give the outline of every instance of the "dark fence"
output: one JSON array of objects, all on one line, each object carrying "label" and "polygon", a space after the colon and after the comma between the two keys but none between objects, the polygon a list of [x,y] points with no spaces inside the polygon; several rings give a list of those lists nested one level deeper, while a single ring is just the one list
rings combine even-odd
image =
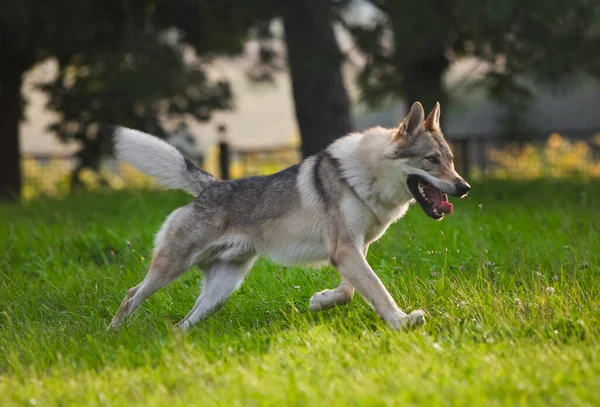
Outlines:
[{"label": "dark fence", "polygon": [[[547,134],[534,134],[529,140],[514,142],[501,137],[489,135],[471,135],[464,137],[449,137],[451,147],[455,156],[455,164],[459,172],[469,179],[484,177],[523,178],[561,177],[575,174],[588,177],[600,177],[600,129],[576,132],[567,132]],[[225,179],[273,173],[301,161],[301,154],[297,148],[284,146],[269,148],[238,148],[222,143],[213,159],[219,164],[208,169]],[[67,194],[71,189],[71,174],[77,163],[75,156],[63,155],[25,155],[22,162],[25,185],[24,195],[28,197],[41,193],[53,195]],[[150,187],[155,185],[152,180],[131,167],[112,159],[105,159],[99,174],[89,171],[83,171],[79,177],[82,182],[91,187],[105,185],[117,189],[128,187]]]},{"label": "dark fence", "polygon": [[[216,155],[212,161],[217,163],[207,169],[223,179],[237,178],[246,176],[267,174],[276,172],[301,161],[301,154],[297,148],[284,146],[269,148],[236,148],[226,143],[220,143]],[[72,189],[72,174],[78,163],[77,157],[73,155],[55,154],[27,154],[22,157],[22,171],[25,183],[23,194],[27,198],[40,194],[53,195],[63,195],[69,193]],[[119,162],[113,158],[107,158],[102,161],[100,171],[83,170],[80,174],[78,180],[87,187],[91,188],[105,186],[116,189],[121,189],[127,187],[155,187],[156,183],[152,179],[126,164]]]}]

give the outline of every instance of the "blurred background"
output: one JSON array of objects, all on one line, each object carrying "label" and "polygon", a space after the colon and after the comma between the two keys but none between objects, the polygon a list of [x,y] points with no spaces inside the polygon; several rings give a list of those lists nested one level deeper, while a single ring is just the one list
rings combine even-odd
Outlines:
[{"label": "blurred background", "polygon": [[453,147],[458,168],[468,180],[484,178],[599,177],[600,169],[600,1],[514,0],[336,0],[257,0],[252,2],[187,0],[26,0],[2,2],[0,13],[0,199],[68,194],[78,189],[153,186],[152,181],[111,157],[111,143],[102,130],[107,123],[128,126],[166,139],[207,170],[223,178],[272,173],[319,151],[340,135],[374,126],[396,127],[413,101],[420,101],[428,112],[440,100],[442,108],[442,129]]}]

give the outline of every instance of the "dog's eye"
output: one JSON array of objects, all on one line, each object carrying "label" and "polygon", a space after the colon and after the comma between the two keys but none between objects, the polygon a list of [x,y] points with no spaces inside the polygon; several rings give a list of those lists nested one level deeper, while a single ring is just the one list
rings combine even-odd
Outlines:
[{"label": "dog's eye", "polygon": [[439,164],[440,162],[440,161],[437,157],[433,156],[428,156],[430,157],[426,157],[427,160],[433,164]]}]

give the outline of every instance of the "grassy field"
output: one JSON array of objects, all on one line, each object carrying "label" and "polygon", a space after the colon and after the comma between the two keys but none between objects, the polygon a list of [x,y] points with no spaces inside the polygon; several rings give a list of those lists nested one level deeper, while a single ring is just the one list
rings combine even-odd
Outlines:
[{"label": "grassy field", "polygon": [[416,206],[370,249],[369,260],[403,310],[422,308],[430,314],[424,328],[405,333],[391,331],[359,297],[347,306],[319,314],[307,311],[308,300],[315,291],[334,287],[339,278],[333,269],[283,268],[260,259],[243,286],[220,312],[184,336],[172,327],[193,306],[201,277],[195,269],[148,300],[120,333],[104,331],[127,288],[137,284],[146,273],[154,234],[168,213],[190,199],[176,192],[125,192],[82,194],[60,200],[42,199],[16,206],[0,205],[0,405],[164,405],[281,406],[404,405],[448,406],[499,405],[600,405],[600,183],[496,182],[474,185],[469,198],[455,202],[455,213],[439,223],[429,219]]}]

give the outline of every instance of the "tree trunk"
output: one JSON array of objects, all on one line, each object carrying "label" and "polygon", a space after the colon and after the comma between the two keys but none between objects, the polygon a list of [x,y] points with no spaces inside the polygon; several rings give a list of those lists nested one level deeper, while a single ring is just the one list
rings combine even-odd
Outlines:
[{"label": "tree trunk", "polygon": [[21,115],[21,91],[23,67],[19,57],[14,55],[0,55],[0,62],[0,200],[14,200],[20,198],[22,181],[20,169],[19,126]]},{"label": "tree trunk", "polygon": [[445,117],[444,112],[448,98],[443,85],[443,75],[448,67],[449,63],[445,56],[441,48],[438,53],[435,53],[428,57],[419,60],[412,64],[410,68],[406,69],[404,73],[407,104],[409,108],[414,102],[419,101],[423,105],[425,112],[425,117],[434,107],[436,102],[440,103],[442,112],[441,119],[442,132],[444,129],[443,122]]},{"label": "tree trunk", "polygon": [[296,115],[302,141],[302,153],[305,158],[323,149],[334,140],[352,131],[352,123],[350,113],[350,101],[343,82],[341,70],[342,55],[335,37],[329,0],[287,0],[283,6],[283,16],[288,57]]}]

